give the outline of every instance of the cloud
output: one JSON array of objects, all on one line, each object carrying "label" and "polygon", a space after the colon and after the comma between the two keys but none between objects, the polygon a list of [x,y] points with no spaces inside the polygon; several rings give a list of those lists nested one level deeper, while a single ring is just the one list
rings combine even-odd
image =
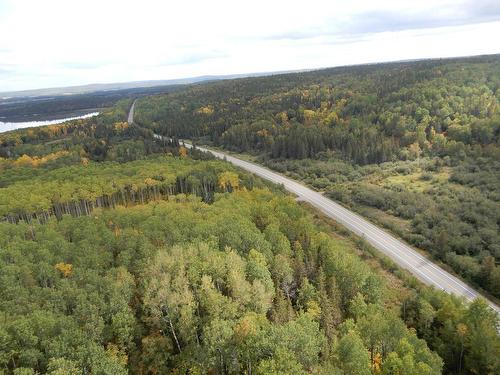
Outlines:
[{"label": "cloud", "polygon": [[496,19],[500,18],[500,2],[496,0],[467,0],[464,9],[465,11],[473,16],[472,18],[479,22]]},{"label": "cloud", "polygon": [[345,40],[352,41],[363,39],[363,35],[377,33],[402,31],[475,24],[500,20],[500,1],[494,0],[469,0],[444,7],[417,9],[377,9],[365,11],[361,11],[346,15],[342,14],[334,15],[328,18],[323,26],[317,25],[305,30],[291,30],[286,32],[269,35],[263,39],[272,40],[297,40],[321,37],[336,36],[340,42]]},{"label": "cloud", "polygon": [[220,51],[215,50],[211,50],[205,51],[202,50],[198,51],[194,50],[190,52],[180,52],[173,53],[169,56],[161,59],[154,65],[159,66],[187,65],[199,63],[207,60],[212,59],[223,58],[228,57],[228,53]]},{"label": "cloud", "polygon": [[1,91],[96,83],[167,79],[197,76],[302,69],[400,59],[491,53],[500,53],[500,48],[494,39],[500,30],[500,0],[348,0],[255,0],[244,5],[233,0],[168,2],[157,0],[142,0],[139,5],[135,0],[0,0],[0,36],[0,47]]},{"label": "cloud", "polygon": [[2,67],[0,67],[0,76],[4,76],[11,75],[13,71],[10,69],[6,69]]},{"label": "cloud", "polygon": [[16,72],[16,68],[14,65],[10,64],[1,64],[0,62],[0,75],[4,76],[7,75],[11,75]]},{"label": "cloud", "polygon": [[500,20],[500,6],[496,4],[491,4],[490,0],[476,0],[473,6],[468,3],[459,7],[441,10],[437,9],[433,12],[433,9],[417,12],[372,11],[355,15],[341,32],[345,33],[370,33],[389,32],[431,28],[466,25],[493,21]]},{"label": "cloud", "polygon": [[111,64],[112,62],[109,60],[105,61],[77,61],[63,62],[58,64],[59,67],[62,68],[80,70],[85,70],[101,68]]}]

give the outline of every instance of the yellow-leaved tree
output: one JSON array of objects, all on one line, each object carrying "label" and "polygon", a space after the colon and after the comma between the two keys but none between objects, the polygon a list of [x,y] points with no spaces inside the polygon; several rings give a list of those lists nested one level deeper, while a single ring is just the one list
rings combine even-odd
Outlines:
[{"label": "yellow-leaved tree", "polygon": [[73,266],[70,264],[62,262],[61,262],[59,263],[58,263],[54,266],[55,268],[56,269],[61,272],[61,273],[64,277],[68,277],[71,275]]},{"label": "yellow-leaved tree", "polygon": [[218,182],[219,186],[223,191],[227,192],[231,192],[234,190],[238,190],[239,186],[239,179],[237,174],[233,172],[227,171],[222,173],[218,176]]},{"label": "yellow-leaved tree", "polygon": [[186,157],[188,152],[186,147],[182,146],[180,146],[179,149],[179,156],[183,158],[185,158]]}]

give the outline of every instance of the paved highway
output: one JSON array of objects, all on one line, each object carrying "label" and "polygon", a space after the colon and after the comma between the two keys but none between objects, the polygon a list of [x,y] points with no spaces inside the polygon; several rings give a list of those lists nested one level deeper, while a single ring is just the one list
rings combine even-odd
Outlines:
[{"label": "paved highway", "polygon": [[[245,161],[224,153],[197,147],[201,150],[208,151],[218,158],[225,159],[233,164],[272,182],[283,185],[285,189],[294,194],[302,200],[311,204],[329,217],[342,224],[348,229],[363,238],[379,251],[390,258],[401,267],[406,269],[423,282],[427,284],[464,298],[469,302],[480,296],[474,289],[430,261],[408,245],[360,216],[298,182],[258,165]],[[491,307],[500,314],[500,308],[492,302],[488,301]],[[186,143],[186,147],[191,146]]]},{"label": "paved highway", "polygon": [[128,116],[128,123],[131,124],[133,123],[134,113],[134,109],[136,101],[135,99],[134,102],[133,102],[131,107],[130,108]]},{"label": "paved highway", "polygon": [[[265,179],[284,186],[286,190],[294,194],[302,200],[307,202],[321,211],[329,217],[343,225],[348,229],[364,239],[379,251],[390,258],[401,267],[409,271],[424,283],[471,301],[480,296],[475,290],[454,276],[442,269],[405,243],[360,216],[298,182],[256,164],[242,160],[230,155],[221,152],[198,147],[201,150],[209,152],[218,158],[226,160],[239,167]],[[488,300],[489,305],[498,313],[500,313],[500,307]],[[133,104],[129,116],[129,122],[133,121]],[[185,143],[186,147],[191,148],[191,144]],[[164,138],[158,135],[154,136],[158,138]]]}]

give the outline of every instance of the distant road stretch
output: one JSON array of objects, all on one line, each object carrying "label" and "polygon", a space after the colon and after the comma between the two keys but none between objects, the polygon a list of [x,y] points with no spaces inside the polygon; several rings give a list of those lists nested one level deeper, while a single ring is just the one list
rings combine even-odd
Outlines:
[{"label": "distant road stretch", "polygon": [[131,106],[129,111],[128,118],[128,123],[131,124],[133,123],[134,115],[134,109],[136,101],[135,99]]},{"label": "distant road stretch", "polygon": [[[291,179],[258,165],[245,161],[224,153],[196,146],[200,150],[208,152],[221,159],[225,159],[233,164],[258,176],[277,184],[282,184],[287,190],[306,202],[317,208],[329,217],[338,222],[357,235],[363,238],[379,251],[390,258],[397,264],[411,273],[424,283],[458,296],[470,302],[481,295],[468,285],[430,261],[408,245],[402,241],[397,239],[385,231],[379,228],[367,220],[309,188]],[[500,313],[500,307],[488,300],[489,305],[498,313]],[[185,142],[186,147],[190,148],[193,146]],[[132,120],[134,104],[131,108]],[[161,140],[162,136],[154,135]],[[129,123],[131,119],[129,114]]]}]

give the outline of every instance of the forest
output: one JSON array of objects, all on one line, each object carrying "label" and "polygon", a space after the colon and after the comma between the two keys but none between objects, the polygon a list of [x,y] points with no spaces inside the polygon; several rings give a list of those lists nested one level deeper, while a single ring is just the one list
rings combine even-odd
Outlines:
[{"label": "forest", "polygon": [[143,98],[138,101],[136,112],[137,123],[158,133],[249,154],[257,161],[308,184],[384,226],[417,247],[427,251],[429,255],[452,271],[494,298],[500,298],[500,236],[498,227],[500,208],[500,150],[499,145],[500,123],[500,55],[390,63],[335,68],[299,73],[224,81],[189,87],[174,93]]},{"label": "forest", "polygon": [[64,118],[91,112],[97,110],[101,110],[113,107],[119,101],[146,95],[170,92],[180,89],[182,85],[169,85],[139,88],[117,89],[76,94],[66,95],[56,95],[34,96],[29,95],[21,97],[3,98],[0,97],[0,121],[5,122],[40,121],[45,120]]},{"label": "forest", "polygon": [[[96,208],[91,215],[54,217],[40,225],[37,221],[1,224],[1,309],[3,317],[0,332],[0,363],[6,373],[23,374],[139,373],[146,374],[186,373],[325,374],[399,374],[440,374],[444,362],[408,325],[433,338],[435,347],[444,346],[451,371],[496,371],[499,339],[494,328],[498,319],[484,302],[478,301],[467,308],[452,297],[442,294],[427,296],[409,292],[400,305],[387,301],[385,281],[354,254],[352,242],[333,237],[317,229],[309,214],[289,197],[256,181],[251,187],[233,171],[221,169],[217,181],[220,191],[210,204],[192,194],[178,194],[144,204],[118,205],[113,209]],[[185,162],[179,157],[175,160],[151,160],[159,170],[168,171],[173,165],[182,175]],[[158,170],[130,167],[131,181],[158,174]],[[461,341],[454,335],[459,323],[468,329]],[[207,169],[209,161],[197,161],[198,167]],[[444,335],[452,336],[457,342],[451,346]],[[92,176],[96,180],[105,179],[106,173]]]},{"label": "forest", "polygon": [[[187,149],[174,133],[171,142],[154,138],[152,127],[125,122],[131,100],[123,100],[94,118],[0,134],[0,375],[161,374],[337,374],[341,375],[400,374],[494,374],[500,371],[500,337],[497,333],[498,317],[481,298],[468,305],[454,296],[426,287],[387,260],[374,257],[368,245],[322,218],[279,188],[195,149]],[[355,165],[339,159],[349,173],[368,177],[370,165]],[[321,159],[275,159],[280,161],[318,163]],[[479,182],[463,174],[462,184],[473,186]],[[486,168],[483,181],[489,181]]]},{"label": "forest", "polygon": [[[2,313],[0,362],[4,371],[20,374],[75,374],[88,373],[111,374],[219,373],[294,374],[308,373],[370,374],[374,367],[379,373],[440,374],[443,364],[441,358],[429,350],[426,343],[405,326],[397,311],[383,306],[382,280],[374,274],[342,244],[315,229],[310,219],[292,199],[260,189],[221,194],[210,205],[195,198],[176,196],[169,200],[108,210],[95,210],[92,216],[66,217],[43,224],[0,224],[2,243]],[[473,306],[489,318],[489,322],[474,322],[464,314],[459,318],[476,331],[469,336],[488,334],[495,319],[486,305],[479,302]],[[465,367],[494,370],[494,362],[478,363],[473,349],[468,347],[463,358]],[[413,301],[415,306],[407,309],[418,314],[420,301]],[[372,325],[372,319],[378,319],[377,326]]]}]

